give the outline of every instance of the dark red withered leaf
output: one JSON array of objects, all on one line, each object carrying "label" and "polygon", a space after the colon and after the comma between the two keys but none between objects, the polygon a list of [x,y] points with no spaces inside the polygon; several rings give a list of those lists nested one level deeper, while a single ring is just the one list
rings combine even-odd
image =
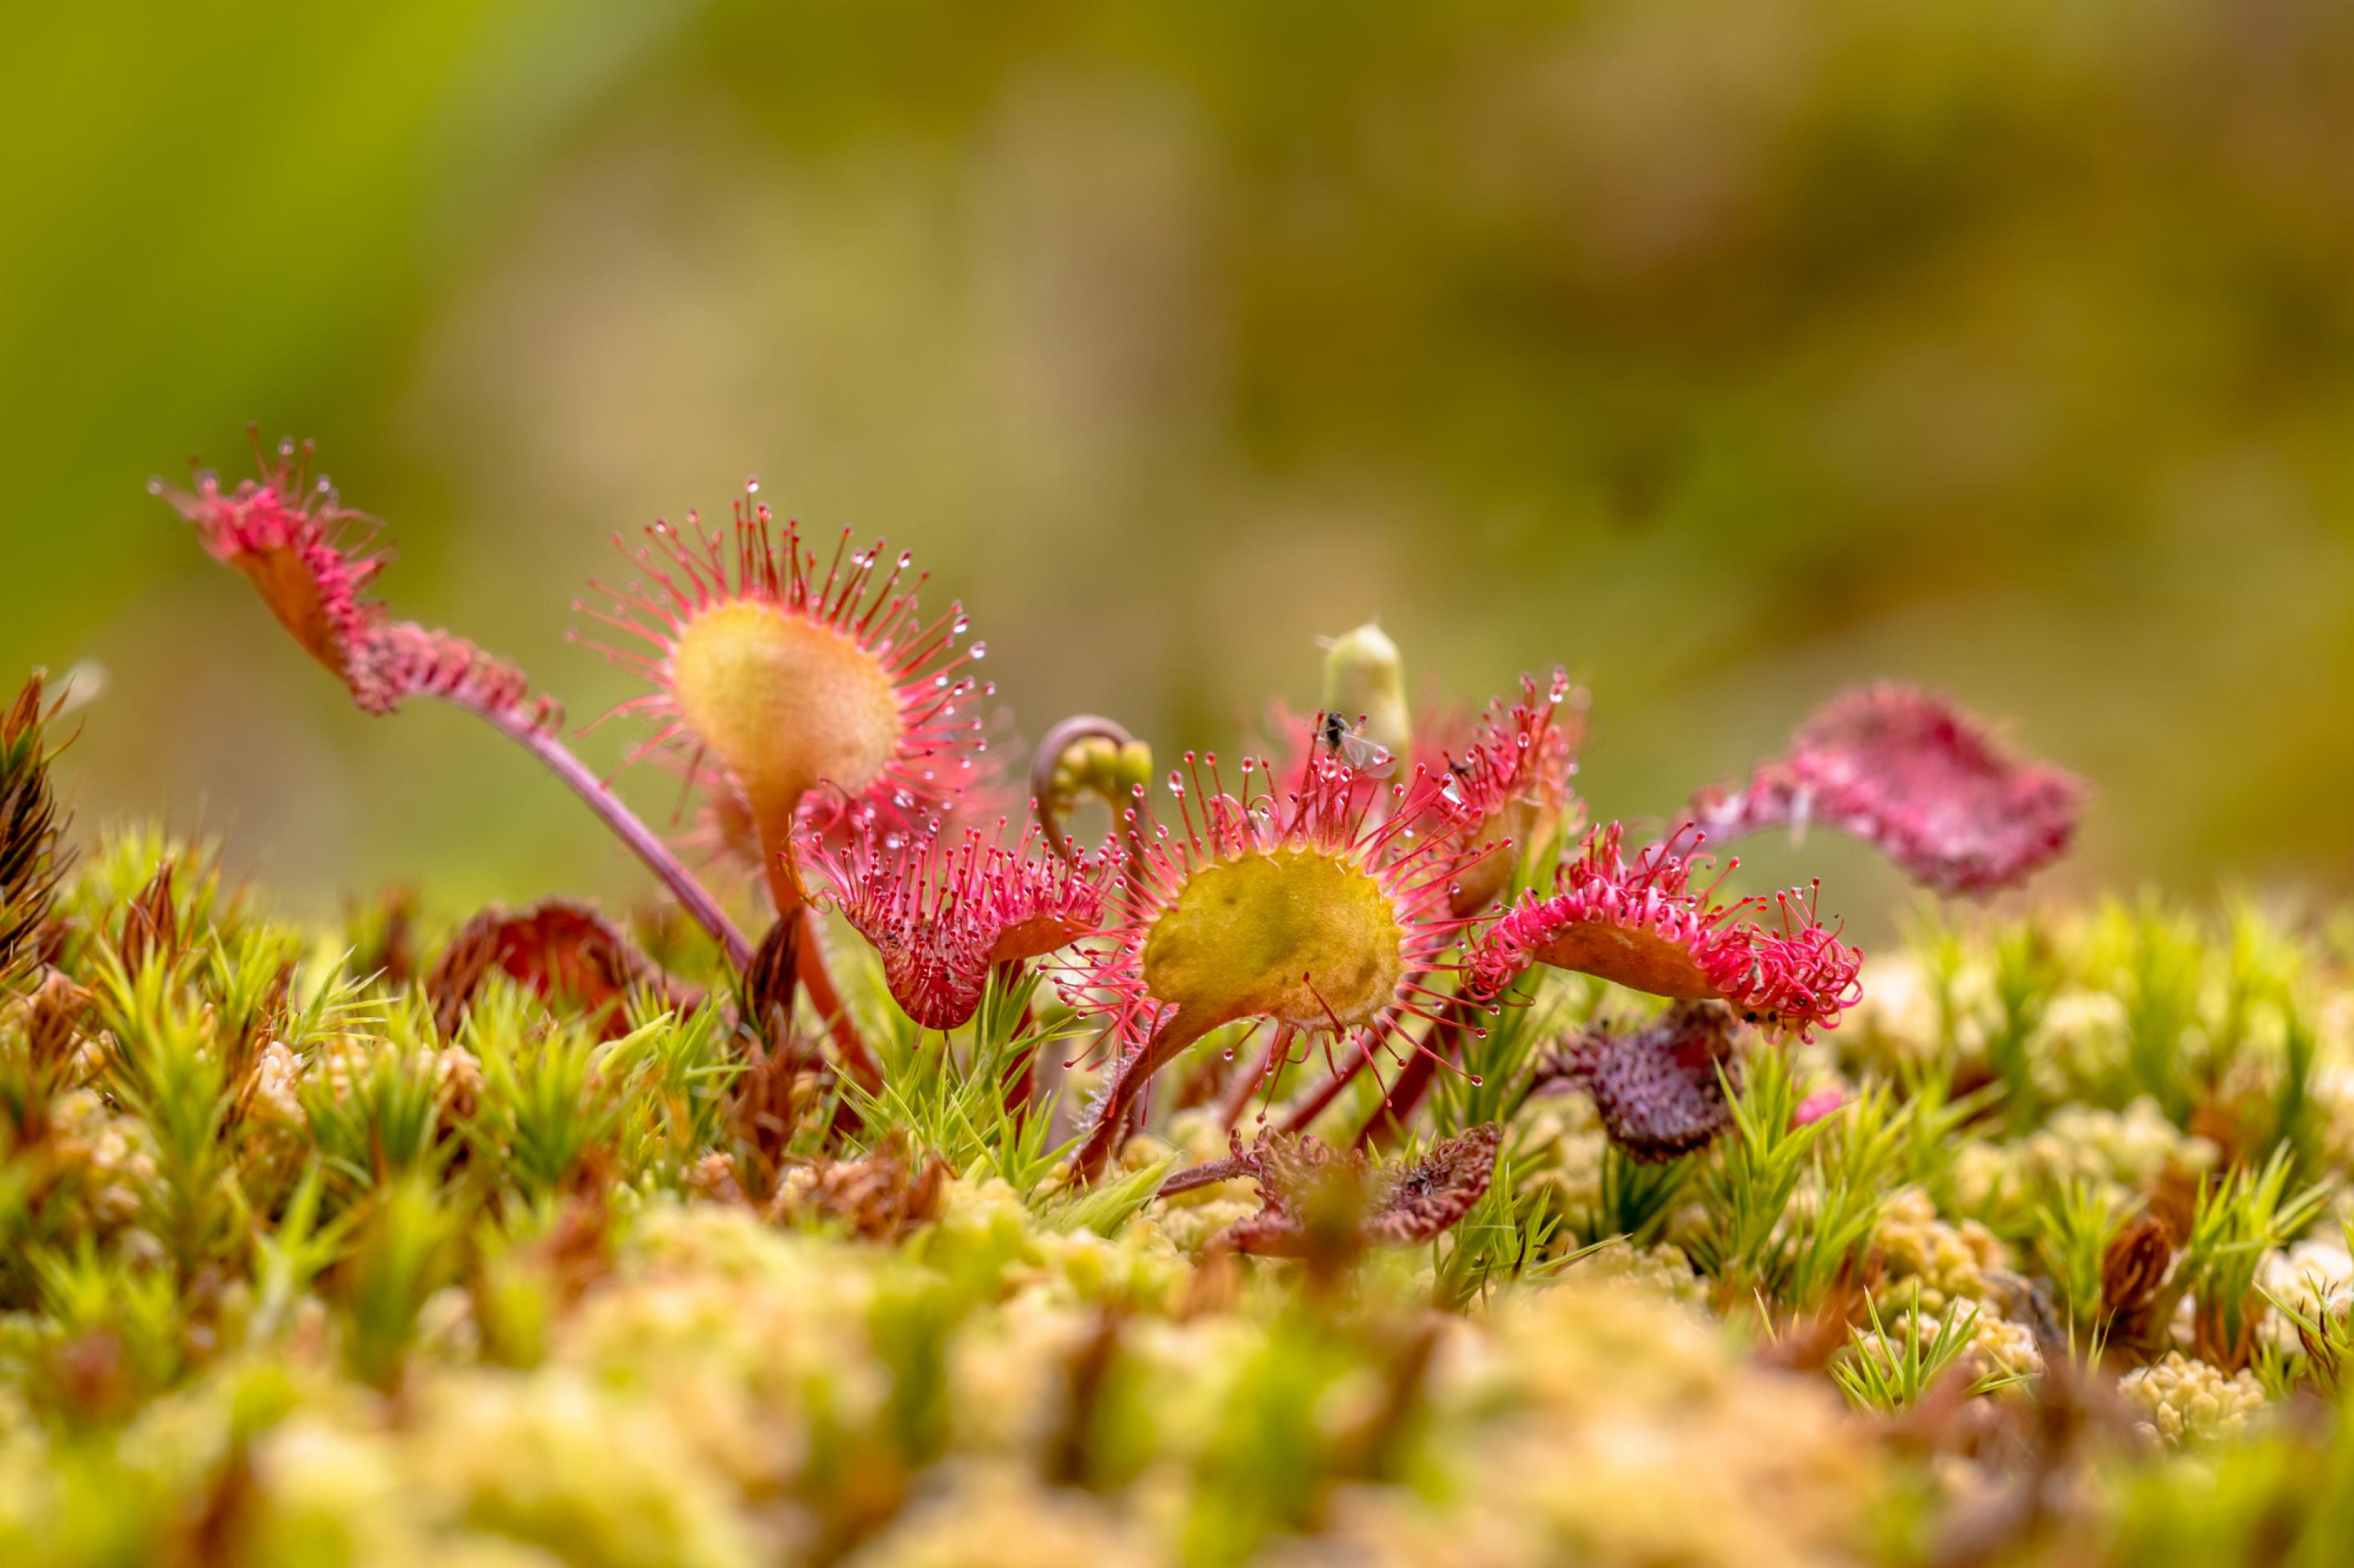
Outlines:
[{"label": "dark red withered leaf", "polygon": [[1500,1140],[1500,1125],[1488,1122],[1431,1146],[1418,1160],[1393,1169],[1394,1174],[1368,1228],[1379,1245],[1407,1246],[1426,1242],[1457,1224],[1487,1192],[1492,1179]]},{"label": "dark red withered leaf", "polygon": [[2137,1313],[2154,1298],[2165,1279],[2175,1253],[2163,1222],[2146,1213],[2126,1223],[2105,1250],[2101,1267],[2101,1309],[2114,1317],[2130,1317]]},{"label": "dark red withered leaf", "polygon": [[1532,889],[1497,917],[1466,950],[1466,992],[1477,1001],[1494,998],[1517,976],[1538,963],[1589,973],[1620,985],[1670,998],[1723,1000],[1751,1022],[1808,1038],[1815,1028],[1831,1028],[1860,998],[1861,953],[1819,918],[1814,887],[1723,900],[1718,893],[1729,869],[1695,852],[1703,836],[1686,823],[1668,838],[1628,854],[1622,822],[1596,827],[1579,853],[1562,862],[1550,897]]},{"label": "dark red withered leaf", "polygon": [[1236,1147],[1235,1159],[1261,1189],[1262,1211],[1229,1227],[1222,1240],[1238,1252],[1299,1258],[1331,1246],[1354,1251],[1368,1245],[1404,1247],[1425,1243],[1457,1224],[1485,1193],[1491,1181],[1501,1134],[1500,1125],[1490,1122],[1437,1142],[1416,1161],[1379,1165],[1362,1152],[1333,1150],[1311,1135],[1267,1134],[1247,1151]]},{"label": "dark red withered leaf", "polygon": [[1568,1053],[1567,1074],[1588,1088],[1610,1139],[1638,1161],[1662,1161],[1703,1147],[1733,1123],[1720,1069],[1738,1082],[1731,1039],[1737,1023],[1728,1008],[1714,1002],[1679,1002],[1641,1028],[1628,1029],[1597,1023]]},{"label": "dark red withered leaf", "polygon": [[[650,988],[673,1006],[687,1009],[700,1004],[700,991],[670,976],[643,954],[627,935],[588,905],[555,899],[515,913],[493,906],[474,916],[445,949],[425,982],[440,1028],[452,1033],[484,980],[493,971],[503,971],[544,996],[593,1011],[609,1008],[633,988]],[[620,1008],[610,1007],[606,1028],[620,1028]]]}]

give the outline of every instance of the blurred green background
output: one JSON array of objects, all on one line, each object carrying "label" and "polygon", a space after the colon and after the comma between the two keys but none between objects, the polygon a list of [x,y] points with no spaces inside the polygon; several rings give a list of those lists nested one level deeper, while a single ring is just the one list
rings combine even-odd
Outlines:
[{"label": "blurred green background", "polygon": [[[617,569],[605,536],[695,504],[719,511],[746,473],[822,534],[845,524],[910,547],[971,610],[1021,738],[1075,708],[1119,714],[1160,747],[1228,746],[1271,694],[1313,702],[1317,637],[1378,614],[1424,676],[1473,698],[1558,659],[1596,692],[1584,784],[1602,813],[1655,812],[1768,748],[1824,694],[1882,673],[1940,683],[2098,785],[2083,855],[2046,886],[2348,882],[2354,868],[2354,9],[2340,0],[1702,0],[923,5],[424,0],[405,5],[43,6],[16,16],[0,65],[0,414],[11,463],[0,519],[0,668],[100,661],[112,682],[71,757],[82,816],[147,813],[208,829],[297,900],[411,878],[437,902],[644,886],[583,812],[482,726],[443,708],[366,720],[142,489],[195,454],[242,472],[244,423],[315,438],[348,500],[387,519],[403,549],[387,596],[520,661],[585,720],[631,687],[564,635],[579,582]],[[1819,842],[1753,858],[1767,875],[1823,869],[1826,903],[1873,935],[1903,895],[1868,854]],[[624,786],[659,814],[673,791],[650,773]]]}]

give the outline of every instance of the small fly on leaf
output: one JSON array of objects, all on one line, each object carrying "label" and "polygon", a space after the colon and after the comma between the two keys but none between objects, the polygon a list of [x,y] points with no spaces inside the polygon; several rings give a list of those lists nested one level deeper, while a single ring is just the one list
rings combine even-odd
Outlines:
[{"label": "small fly on leaf", "polygon": [[1365,720],[1362,715],[1353,725],[1346,724],[1338,712],[1327,712],[1320,719],[1319,744],[1360,777],[1384,779],[1394,771],[1394,758],[1389,750],[1365,734]]}]

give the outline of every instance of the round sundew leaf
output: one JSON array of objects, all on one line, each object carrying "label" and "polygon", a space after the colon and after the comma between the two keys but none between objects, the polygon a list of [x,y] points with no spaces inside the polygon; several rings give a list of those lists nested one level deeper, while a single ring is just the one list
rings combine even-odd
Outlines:
[{"label": "round sundew leaf", "polygon": [[1394,904],[1379,880],[1345,858],[1312,850],[1283,849],[1208,864],[1195,870],[1172,906],[1156,920],[1143,941],[1142,969],[1145,987],[1155,1000],[1196,1008],[1219,1021],[1259,1014],[1308,1028],[1372,1023],[1393,1001],[1404,970],[1403,937]]},{"label": "round sundew leaf", "polygon": [[317,662],[341,677],[347,663],[344,628],[331,613],[313,569],[302,552],[290,545],[237,554],[229,563],[252,582],[274,617]]},{"label": "round sundew leaf", "polygon": [[1982,895],[2020,884],[2068,851],[2088,791],[2084,782],[2062,768],[2016,756],[1990,726],[1940,695],[1907,685],[1886,683],[1849,692],[1826,704],[1799,726],[1785,754],[1760,764],[1744,788],[1702,789],[1688,807],[1687,819],[1718,842],[1772,828],[1819,823],[1873,843],[1919,883],[1940,894]]},{"label": "round sundew leaf", "polygon": [[1012,962],[1044,956],[1086,937],[1094,930],[1100,909],[1099,898],[1092,914],[1047,912],[1035,915],[1005,927],[990,948],[988,958],[991,963]]},{"label": "round sundew leaf", "polygon": [[888,991],[911,1019],[927,1028],[944,1031],[962,1026],[978,1008],[986,986],[989,964],[986,953],[949,927],[902,922],[869,937],[880,958]]},{"label": "round sundew leaf", "polygon": [[[1177,803],[1175,829],[1131,813],[1125,832],[1126,864],[1100,942],[1076,948],[1057,980],[1076,1012],[1105,1017],[1116,1069],[1074,1164],[1089,1180],[1104,1168],[1145,1085],[1211,1027],[1246,1017],[1270,1020],[1288,1049],[1347,1048],[1368,1059],[1424,1018],[1437,978],[1460,968],[1447,957],[1469,922],[1447,908],[1449,884],[1459,857],[1458,824],[1426,779],[1365,789],[1347,763],[1314,747],[1280,784],[1263,759],[1244,759],[1240,797],[1225,791],[1214,756],[1188,757],[1168,783]],[[1265,1071],[1274,1074],[1293,1056],[1270,1050]],[[1385,791],[1388,810],[1372,810]]]},{"label": "round sundew leaf", "polygon": [[758,600],[738,600],[716,606],[684,623],[672,656],[673,691],[683,718],[728,770],[766,829],[781,836],[801,798],[822,780],[857,796],[881,777],[901,738],[902,728],[895,683],[875,656],[840,631]]},{"label": "round sundew leaf", "polygon": [[633,755],[664,761],[706,792],[716,843],[750,855],[779,896],[790,892],[776,876],[776,857],[803,824],[840,831],[869,821],[907,835],[987,778],[984,700],[995,688],[964,671],[986,654],[981,642],[960,643],[969,624],[959,604],[927,620],[917,605],[924,578],[907,552],[887,557],[880,543],[857,550],[845,529],[828,556],[790,520],[779,522],[750,483],[726,527],[707,527],[691,512],[681,528],[658,520],[637,548],[616,540],[641,575],[620,588],[591,581],[610,608],[582,602],[576,609],[630,641],[578,640],[644,676],[652,688],[613,709],[652,723],[655,732]]},{"label": "round sundew leaf", "polygon": [[261,476],[224,493],[217,477],[200,474],[192,491],[155,482],[150,488],[192,524],[207,552],[251,581],[272,615],[306,652],[342,681],[360,709],[379,715],[394,713],[409,696],[431,694],[535,729],[548,730],[560,721],[560,708],[548,698],[533,698],[522,672],[457,636],[392,618],[384,603],[366,595],[387,559],[376,546],[375,520],[345,508],[323,480],[309,482],[309,450],[287,443],[273,461],[263,456]]},{"label": "round sundew leaf", "polygon": [[[1722,999],[1747,1020],[1799,1033],[1832,1025],[1858,998],[1861,955],[1818,920],[1811,891],[1794,890],[1766,899],[1716,900],[1713,885],[1693,886],[1694,871],[1708,864],[1671,839],[1627,856],[1621,823],[1596,828],[1579,855],[1564,863],[1551,897],[1532,891],[1491,924],[1466,957],[1467,990],[1475,1000],[1493,999],[1517,976],[1538,962],[1591,973],[1622,985],[1681,1000]],[[1772,925],[1755,917],[1770,907],[1779,915]]]}]

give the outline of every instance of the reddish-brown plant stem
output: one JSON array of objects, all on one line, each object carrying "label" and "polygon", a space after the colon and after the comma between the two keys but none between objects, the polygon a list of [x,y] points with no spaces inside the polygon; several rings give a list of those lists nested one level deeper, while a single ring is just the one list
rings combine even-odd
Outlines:
[{"label": "reddish-brown plant stem", "polygon": [[1172,1174],[1160,1188],[1157,1196],[1167,1197],[1248,1173],[1253,1169],[1252,1160],[1238,1155],[1207,1160]]},{"label": "reddish-brown plant stem", "polygon": [[1310,1095],[1292,1108],[1283,1122],[1283,1131],[1294,1133],[1302,1132],[1315,1121],[1361,1074],[1368,1070],[1371,1065],[1370,1054],[1362,1052],[1350,1059],[1347,1065],[1330,1074]]},{"label": "reddish-brown plant stem", "polygon": [[1028,1116],[1034,1095],[1037,1047],[1033,1044],[1019,1049],[1004,1067],[1002,1081],[1002,1102],[1007,1111],[1018,1122]]},{"label": "reddish-brown plant stem", "polygon": [[[1092,1181],[1125,1136],[1129,1118],[1139,1104],[1144,1081],[1202,1033],[1208,1025],[1197,1026],[1156,1060],[1145,1061],[1185,1018],[1181,1011],[1131,1059],[1115,1062],[1103,1103],[1074,1164],[1079,1181]],[[1054,780],[1064,756],[1073,747],[1089,739],[1102,739],[1122,748],[1133,743],[1132,734],[1116,721],[1101,715],[1081,714],[1058,722],[1042,736],[1034,755],[1030,781],[1032,809],[1052,852],[1068,860],[1076,856],[1055,800]],[[1141,844],[1136,831],[1128,832],[1127,866],[1131,884],[1140,872]],[[1116,1053],[1119,1044],[1108,1031],[1098,1044]],[[1122,806],[1107,800],[1117,821]],[[1140,799],[1136,808],[1140,816],[1147,809]]]},{"label": "reddish-brown plant stem", "polygon": [[[1334,1071],[1288,1114],[1282,1130],[1293,1133],[1304,1132],[1362,1074],[1373,1068],[1375,1060],[1370,1051],[1361,1050],[1346,1065]],[[1420,1068],[1424,1074],[1424,1088],[1427,1086],[1428,1058],[1423,1050],[1417,1049],[1405,1066],[1407,1073]],[[1426,1033],[1425,1046],[1439,1043],[1436,1024]]]},{"label": "reddish-brown plant stem", "polygon": [[814,913],[805,906],[797,913],[805,925],[798,959],[799,976],[813,1008],[822,1020],[846,1068],[869,1090],[878,1087],[882,1082],[880,1069],[857,1031],[830,976],[817,934]]},{"label": "reddish-brown plant stem", "polygon": [[803,923],[795,952],[795,974],[832,1039],[846,1071],[869,1091],[881,1086],[881,1072],[843,1005],[825,963],[813,911],[809,906],[788,844],[771,844],[764,832],[761,842],[767,865],[766,883],[779,920],[798,919]]},{"label": "reddish-brown plant stem", "polygon": [[[463,688],[436,694],[483,718],[527,749],[570,788],[669,889],[684,909],[716,940],[739,973],[752,961],[753,946],[656,834],[545,725],[519,707],[476,702]],[[816,1011],[823,1018],[846,1067],[870,1088],[880,1083],[879,1070],[850,1020],[829,977],[813,931],[805,924],[795,955],[795,969]],[[809,923],[810,917],[789,877],[771,875],[771,891],[791,895],[788,912]]]},{"label": "reddish-brown plant stem", "polygon": [[752,945],[701,885],[652,831],[543,723],[524,708],[477,701],[461,689],[434,694],[480,716],[528,750],[562,780],[669,890],[684,910],[722,947],[731,965],[740,971],[752,958]]},{"label": "reddish-brown plant stem", "polygon": [[1260,1054],[1255,1065],[1240,1074],[1230,1086],[1222,1115],[1222,1125],[1230,1130],[1237,1126],[1252,1097],[1264,1088],[1271,1088],[1271,1075],[1278,1071],[1280,1061],[1289,1051],[1296,1033],[1289,1025],[1278,1024],[1266,1048]]},{"label": "reddish-brown plant stem", "polygon": [[1458,997],[1451,1001],[1408,1059],[1358,1137],[1356,1146],[1363,1151],[1378,1153],[1394,1146],[1403,1139],[1405,1126],[1426,1096],[1443,1060],[1450,1060],[1460,1052],[1473,1005]]},{"label": "reddish-brown plant stem", "polygon": [[[1055,779],[1065,755],[1073,747],[1090,739],[1102,739],[1122,748],[1133,743],[1132,734],[1114,720],[1097,715],[1077,715],[1062,720],[1048,730],[1035,748],[1029,782],[1033,812],[1044,832],[1050,850],[1067,860],[1076,853],[1060,820],[1054,796]],[[1107,800],[1117,819],[1120,804]]]},{"label": "reddish-brown plant stem", "polygon": [[1181,1005],[1136,1052],[1116,1062],[1087,1137],[1074,1160],[1075,1175],[1082,1181],[1092,1181],[1103,1171],[1125,1136],[1129,1116],[1152,1076],[1216,1024],[1216,1019]]}]

